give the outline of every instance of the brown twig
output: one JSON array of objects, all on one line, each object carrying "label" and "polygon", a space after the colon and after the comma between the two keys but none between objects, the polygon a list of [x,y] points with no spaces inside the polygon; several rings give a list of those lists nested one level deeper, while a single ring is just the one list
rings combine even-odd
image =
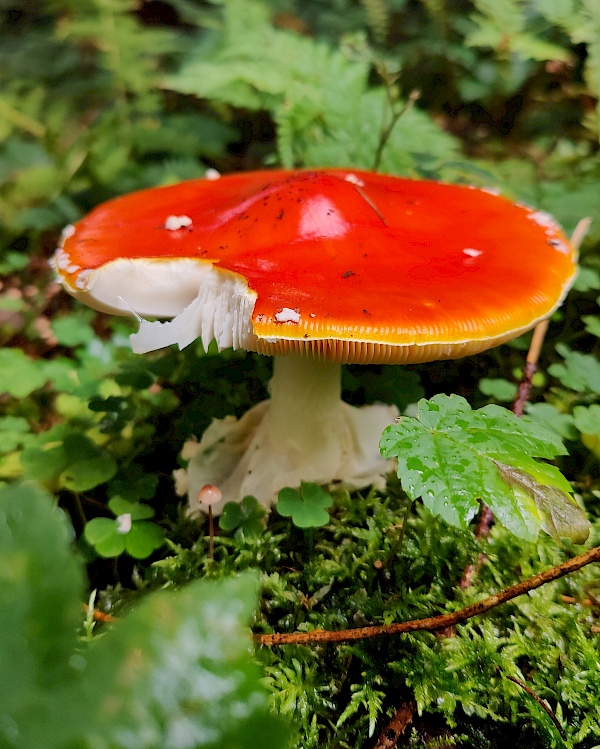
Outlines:
[{"label": "brown twig", "polygon": [[[117,621],[117,618],[110,614],[106,613],[94,608],[92,612],[92,616],[94,621],[98,621],[104,623],[113,623]],[[89,611],[89,607],[87,604],[83,604],[83,609],[86,613]]]},{"label": "brown twig", "polygon": [[[483,502],[481,506],[480,518],[475,535],[477,540],[481,540],[487,538],[491,530],[494,520],[494,515],[488,506]],[[478,572],[485,560],[485,554],[479,553],[476,563],[471,563],[464,569],[460,584],[460,590],[466,590],[472,583],[473,576]]]},{"label": "brown twig", "polygon": [[407,728],[411,723],[416,710],[416,704],[411,701],[404,702],[394,714],[391,720],[382,731],[377,742],[372,749],[396,749],[398,738],[402,736]]},{"label": "brown twig", "polygon": [[510,676],[506,674],[503,674],[508,680],[516,684],[529,694],[534,699],[538,702],[551,719],[560,735],[565,742],[567,741],[567,736],[564,730],[560,724],[556,716],[546,701],[541,698],[536,692],[523,682],[515,677]]},{"label": "brown twig", "polygon": [[517,416],[522,416],[532,388],[532,383],[533,377],[537,371],[539,358],[541,350],[548,326],[548,319],[543,320],[535,327],[527,356],[525,365],[517,394],[512,406],[513,413]]},{"label": "brown twig", "polygon": [[361,640],[383,635],[392,635],[418,631],[436,631],[450,627],[483,613],[527,592],[582,568],[588,564],[600,561],[600,547],[596,547],[543,572],[529,578],[458,611],[447,614],[385,625],[377,625],[337,631],[331,631],[319,629],[308,632],[261,634],[254,634],[254,641],[262,645],[272,646],[288,644],[312,644],[324,642],[347,642]]}]

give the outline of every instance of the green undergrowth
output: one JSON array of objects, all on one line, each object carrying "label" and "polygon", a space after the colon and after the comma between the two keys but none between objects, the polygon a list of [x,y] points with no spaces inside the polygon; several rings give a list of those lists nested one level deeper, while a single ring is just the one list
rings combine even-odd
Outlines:
[{"label": "green undergrowth", "polygon": [[[517,677],[550,703],[569,737],[569,746],[591,746],[589,740],[600,735],[600,681],[597,668],[600,644],[591,631],[595,618],[585,595],[598,600],[597,571],[590,569],[544,587],[457,627],[456,636],[446,637],[430,633],[384,637],[343,645],[261,647],[257,652],[276,712],[290,717],[297,728],[294,746],[369,746],[369,738],[404,701],[414,695],[420,714],[441,713],[458,735],[472,731],[484,718],[514,726],[505,733],[535,746],[563,746],[555,728],[534,699],[506,677]],[[261,571],[261,604],[253,624],[254,632],[334,630],[422,618],[455,610],[565,560],[578,548],[559,548],[547,535],[536,544],[521,542],[497,526],[484,550],[488,559],[469,591],[460,593],[455,587],[466,565],[482,550],[470,531],[451,530],[420,506],[412,507],[392,478],[387,491],[356,495],[336,491],[327,527],[303,530],[273,513],[260,537],[242,539],[230,534],[216,537],[214,559],[209,559],[207,536],[189,548],[173,548],[173,555],[154,564],[147,579],[137,581],[141,590],[180,585],[198,577],[226,578],[250,567]],[[102,600],[105,606],[124,605],[121,591],[105,591]],[[482,746],[497,746],[491,735],[480,727]],[[600,541],[600,523],[594,523],[594,542]]]}]

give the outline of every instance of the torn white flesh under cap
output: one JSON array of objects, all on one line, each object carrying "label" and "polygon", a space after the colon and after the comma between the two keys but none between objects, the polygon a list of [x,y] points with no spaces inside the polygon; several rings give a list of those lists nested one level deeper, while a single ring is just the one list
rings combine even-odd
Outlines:
[{"label": "torn white flesh under cap", "polygon": [[200,338],[205,350],[214,339],[219,350],[230,347],[236,349],[242,348],[252,350],[256,348],[251,319],[256,297],[248,288],[244,280],[233,273],[210,268],[202,278],[197,296],[173,319],[167,322],[151,322],[141,319],[138,333],[131,335],[132,350],[136,353],[144,353],[175,344],[181,349]]}]

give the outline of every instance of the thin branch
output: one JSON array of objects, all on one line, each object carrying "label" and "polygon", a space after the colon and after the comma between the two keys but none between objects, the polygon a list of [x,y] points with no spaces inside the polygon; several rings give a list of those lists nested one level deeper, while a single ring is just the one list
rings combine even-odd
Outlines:
[{"label": "thin branch", "polygon": [[392,635],[418,631],[438,631],[455,625],[487,611],[551,581],[558,579],[591,563],[600,562],[600,547],[596,547],[569,560],[455,612],[437,616],[385,625],[377,625],[337,631],[331,631],[319,629],[308,632],[261,634],[255,634],[253,638],[256,643],[269,646],[289,644],[311,644],[325,642],[347,642],[361,640],[384,635]]},{"label": "thin branch", "polygon": [[394,112],[394,103],[390,95],[389,84],[386,88],[388,103],[391,109],[391,119],[387,126],[383,127],[381,131],[372,169],[375,173],[379,168],[385,147],[390,138],[395,126],[399,120],[408,110],[412,108],[421,95],[420,91],[415,90],[410,93],[403,107]]},{"label": "thin branch", "polygon": [[516,678],[506,674],[503,674],[508,680],[516,684],[529,694],[532,698],[536,700],[552,720],[562,739],[566,742],[567,740],[567,736],[556,716],[546,701],[541,698],[536,692],[523,682]]},{"label": "thin branch", "polygon": [[533,377],[538,369],[538,363],[539,357],[543,343],[548,327],[548,319],[544,319],[536,326],[534,330],[521,380],[519,384],[517,395],[514,401],[511,409],[516,416],[522,416],[531,392],[533,381]]},{"label": "thin branch", "polygon": [[[478,541],[488,537],[494,522],[494,516],[491,510],[485,503],[481,503],[480,519],[478,525],[475,536]],[[485,554],[480,552],[477,557],[477,561],[468,564],[464,570],[459,586],[461,590],[465,590],[471,586],[473,577],[481,568],[486,558]],[[452,636],[452,632],[448,631],[448,636]]]}]

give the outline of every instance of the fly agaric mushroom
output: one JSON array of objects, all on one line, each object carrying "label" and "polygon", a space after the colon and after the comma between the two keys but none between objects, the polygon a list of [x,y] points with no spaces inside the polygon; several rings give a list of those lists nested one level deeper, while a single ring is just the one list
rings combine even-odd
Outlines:
[{"label": "fly agaric mushroom", "polygon": [[378,452],[379,436],[395,415],[390,406],[351,407],[340,400],[340,368],[343,363],[405,363],[457,358],[493,347],[525,332],[554,311],[565,295],[576,273],[576,253],[552,217],[480,189],[341,169],[258,171],[140,191],[107,202],[65,232],[52,264],[68,292],[95,308],[117,314],[171,318],[169,322],[140,321],[140,331],[131,337],[134,351],[142,353],[176,343],[182,348],[200,337],[205,348],[215,338],[218,348],[233,347],[276,356],[269,400],[252,408],[239,422],[232,417],[213,422],[197,445],[186,443],[190,461],[185,481],[191,508],[197,507],[196,496],[205,483],[219,486],[224,498],[212,509],[218,513],[225,502],[252,494],[268,506],[282,486],[299,486],[301,479],[324,484],[338,479],[357,488],[370,484],[387,469]]}]

